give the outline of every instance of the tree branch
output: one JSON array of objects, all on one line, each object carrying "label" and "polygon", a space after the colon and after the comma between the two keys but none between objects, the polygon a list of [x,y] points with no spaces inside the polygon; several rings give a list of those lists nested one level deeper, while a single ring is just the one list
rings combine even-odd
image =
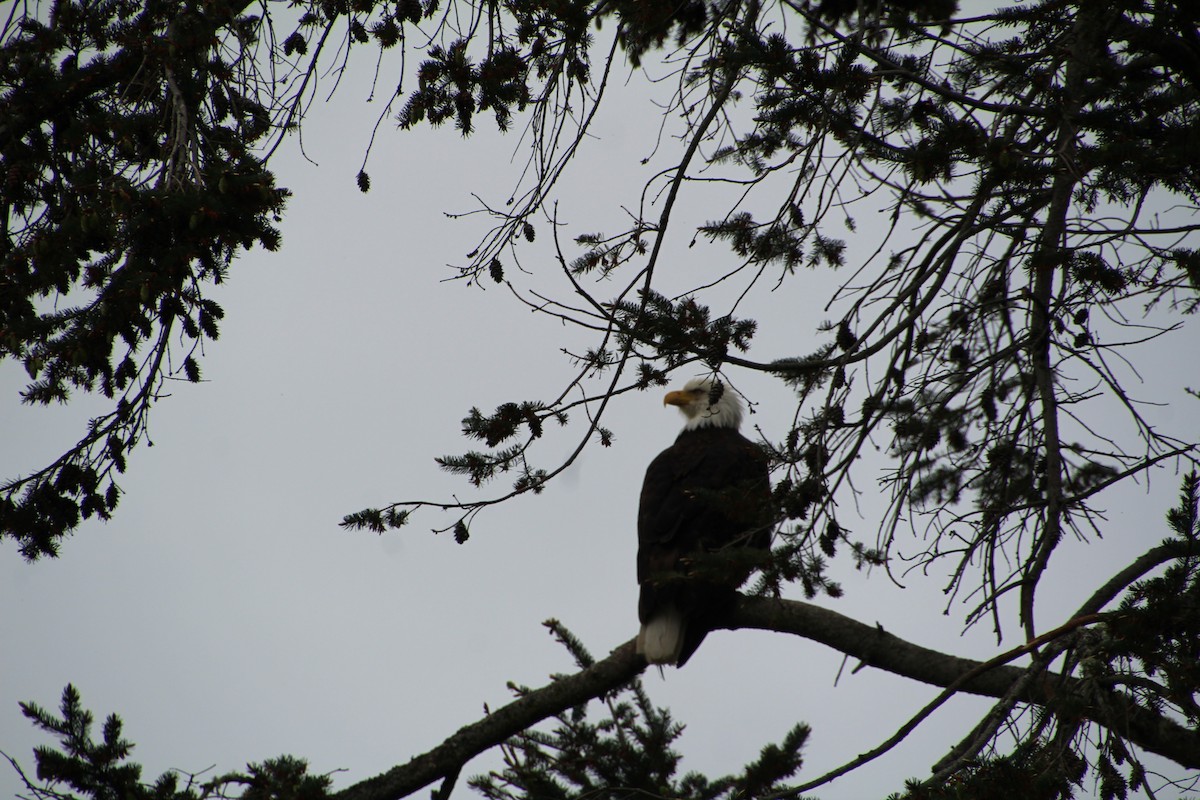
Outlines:
[{"label": "tree branch", "polygon": [[[1098,690],[1079,679],[1055,673],[1029,676],[1026,668],[991,663],[1006,660],[1010,653],[986,663],[954,656],[917,645],[836,612],[804,602],[769,598],[743,597],[720,627],[727,629],[760,629],[792,634],[824,644],[879,669],[928,684],[995,698],[1005,698],[1022,679],[1026,679],[1015,695],[1018,701],[1052,708],[1064,697],[1095,698]],[[617,647],[608,657],[573,675],[559,677],[479,720],[464,727],[433,749],[377,776],[353,785],[336,794],[340,800],[399,800],[436,781],[456,774],[469,760],[543,720],[615,690],[637,677],[647,666],[631,640]],[[1121,692],[1102,691],[1104,703],[1083,702],[1083,715],[1145,749],[1190,768],[1200,768],[1200,732],[1188,730],[1165,717],[1141,707]],[[1068,621],[1065,631],[1079,627]]]},{"label": "tree branch", "polygon": [[[759,629],[790,633],[825,644],[876,668],[939,687],[948,687],[960,681],[960,691],[1003,699],[1016,682],[1028,674],[1024,667],[1003,665],[980,671],[981,663],[925,648],[830,610],[798,601],[743,597],[726,627]],[[1015,696],[1020,701],[1052,709],[1069,696],[1077,700],[1072,710],[1148,751],[1190,768],[1200,768],[1200,731],[1190,730],[1137,704],[1124,693],[1101,690],[1077,678],[1049,672],[1030,680]],[[1063,629],[1074,627],[1068,622]]]},{"label": "tree branch", "polygon": [[348,787],[337,795],[342,800],[398,800],[437,780],[456,772],[470,759],[544,719],[612,691],[637,677],[647,667],[644,659],[635,653],[635,640],[630,640],[617,648],[606,658],[575,674],[554,679],[547,685],[532,691],[474,723],[465,726],[432,750],[377,776]]}]

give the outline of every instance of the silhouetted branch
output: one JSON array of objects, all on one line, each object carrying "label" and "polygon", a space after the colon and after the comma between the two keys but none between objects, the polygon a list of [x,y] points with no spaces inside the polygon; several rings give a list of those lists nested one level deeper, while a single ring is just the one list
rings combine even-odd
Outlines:
[{"label": "silhouetted branch", "polygon": [[382,774],[349,787],[336,795],[343,800],[375,800],[402,798],[433,782],[456,772],[470,759],[544,719],[564,710],[601,696],[636,678],[646,667],[645,661],[635,653],[634,641],[630,640],[590,668],[568,676],[558,678],[473,723],[462,728],[435,748]]},{"label": "silhouetted branch", "polygon": [[[1200,768],[1200,734],[1140,706],[1122,693],[1097,689],[1076,678],[1052,672],[1031,675],[1027,668],[1003,663],[1027,653],[1033,645],[1024,645],[983,663],[923,647],[839,613],[806,602],[769,598],[743,597],[721,627],[728,629],[747,628],[789,633],[824,644],[879,669],[931,685],[996,698],[1006,698],[1016,686],[1016,700],[1052,709],[1067,697],[1086,699],[1077,705],[1087,719],[1108,728],[1146,750],[1190,768]],[[377,776],[348,787],[337,795],[342,800],[398,800],[436,781],[456,774],[469,760],[547,718],[615,690],[638,676],[646,667],[630,639],[588,669],[554,680],[456,732],[435,748]],[[1037,643],[1105,618],[1095,614],[1087,619],[1073,620],[1040,638]],[[1102,691],[1103,703],[1089,702]]]},{"label": "silhouetted branch", "polygon": [[[980,671],[981,663],[922,647],[886,632],[882,627],[867,625],[833,611],[803,602],[762,598],[744,598],[726,627],[759,629],[790,633],[825,644],[870,666],[942,688],[960,682],[959,691],[1003,699],[1015,683],[1029,673],[1024,667],[1003,665]],[[1184,727],[1135,703],[1127,695],[1084,685],[1082,680],[1051,671],[1034,677],[1016,697],[1021,702],[1053,708],[1066,697],[1078,697],[1084,701],[1072,707],[1088,719],[1110,729],[1140,747],[1189,768],[1200,768],[1200,732]],[[1069,622],[1058,630],[1067,630],[1076,627]],[[1099,696],[1104,702],[1094,702]]]}]

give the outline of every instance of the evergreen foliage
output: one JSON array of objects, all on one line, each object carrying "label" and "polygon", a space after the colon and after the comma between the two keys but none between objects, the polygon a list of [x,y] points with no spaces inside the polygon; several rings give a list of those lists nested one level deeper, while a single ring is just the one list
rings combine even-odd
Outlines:
[{"label": "evergreen foliage", "polygon": [[180,786],[181,775],[175,771],[166,772],[149,785],[141,781],[142,766],[129,760],[134,745],[122,738],[123,724],[115,713],[105,720],[99,742],[92,737],[94,715],[83,707],[80,693],[69,684],[63,691],[58,716],[32,703],[22,703],[22,712],[35,726],[58,739],[57,746],[41,746],[35,749],[37,784],[22,775],[28,790],[36,800],[200,800],[211,797],[245,800],[320,800],[329,796],[329,777],[308,775],[305,761],[286,756],[247,766],[247,773],[229,773],[201,783],[192,775]]},{"label": "evergreen foliage", "polygon": [[[677,777],[680,757],[670,746],[684,730],[664,708],[655,708],[637,679],[598,699],[606,717],[595,723],[588,718],[588,706],[578,706],[555,716],[554,730],[528,729],[502,745],[504,769],[472,779],[469,784],[488,800],[578,800],[601,797],[611,800],[634,800],[645,797],[667,797],[682,800],[733,800],[750,797],[761,797],[787,789],[781,783],[795,774],[802,765],[801,752],[810,729],[800,723],[779,743],[765,746],[758,760],[746,766],[742,773],[713,780],[693,771]],[[580,641],[555,619],[545,623],[583,670],[595,663]],[[526,687],[513,687],[518,698],[532,691]]]},{"label": "evergreen foliage", "polygon": [[[907,797],[1068,797],[1093,785],[1100,797],[1125,797],[1150,785],[1132,741],[1147,742],[1188,770],[1200,769],[1200,606],[1195,428],[1162,429],[1127,386],[1145,348],[1193,320],[1200,303],[1200,5],[1186,0],[1031,1],[964,14],[953,0],[730,0],[448,0],[203,0],[57,0],[40,9],[11,12],[0,34],[0,354],[25,366],[27,404],[65,403],[84,391],[113,401],[66,454],[0,487],[0,530],[30,560],[51,554],[87,518],[109,519],[121,498],[118,483],[169,380],[201,381],[202,341],[216,339],[223,313],[204,291],[229,277],[238,250],[277,247],[287,191],[277,186],[268,159],[306,114],[332,37],[344,47],[419,52],[414,89],[394,94],[399,127],[449,124],[466,137],[488,118],[500,129],[527,124],[530,167],[507,201],[484,207],[495,225],[455,273],[465,284],[500,283],[529,308],[595,338],[569,357],[574,374],[558,397],[470,409],[461,428],[476,449],[439,458],[439,466],[480,489],[506,474],[513,483],[492,498],[394,503],[347,515],[344,527],[386,532],[428,507],[451,513],[444,530],[464,544],[486,507],[545,488],[588,446],[620,441],[603,423],[610,402],[695,369],[773,377],[796,395],[790,429],[762,432],[772,462],[778,542],[755,590],[763,595],[842,593],[825,572],[834,559],[891,570],[899,564],[946,575],[949,602],[970,601],[963,624],[990,622],[998,638],[1019,630],[1022,677]],[[737,777],[675,776],[677,725],[633,684],[598,684],[608,716],[597,723],[545,700],[553,729],[528,728],[505,744],[506,769],[472,784],[488,798],[582,797],[605,791],[693,797],[794,796],[780,784],[800,768],[803,723]],[[560,235],[553,190],[585,143],[612,71],[655,59],[678,81],[660,122],[678,150],[643,188],[625,231]],[[1165,463],[1188,473],[1165,540],[1114,576],[1069,620],[1038,620],[1037,589],[1052,578],[1061,542],[1104,534],[1107,490]],[[86,797],[203,795],[168,776],[145,788],[114,716],[98,741],[69,686],[59,717],[27,705],[29,719],[61,740],[60,751],[38,750],[39,777]],[[771,319],[754,317],[753,290],[803,293],[803,278],[817,269],[845,275],[810,343],[763,357],[757,348]],[[328,787],[293,760],[250,767],[243,796],[319,796]],[[721,270],[699,274],[684,292],[664,287],[669,237],[718,252]],[[875,530],[856,534],[843,516],[866,481],[880,481],[891,506]],[[727,203],[690,222],[677,200],[700,184],[732,186]],[[579,436],[561,464],[541,464],[539,448],[561,428]],[[565,630],[555,628],[588,677],[601,668]],[[522,710],[555,693],[518,689]],[[882,475],[862,472],[872,450],[887,460]],[[921,677],[958,692],[963,677]],[[548,296],[545,265],[567,290]],[[354,179],[364,193],[372,184],[364,166]],[[456,776],[466,754],[436,775]]]},{"label": "evergreen foliage", "polygon": [[[1171,535],[1160,547],[1175,557],[1161,575],[1131,584],[1117,611],[1106,616],[1104,625],[1078,636],[1065,651],[1069,661],[1077,665],[1088,694],[1061,703],[1054,713],[1037,714],[1029,737],[1023,739],[1013,753],[979,758],[943,781],[913,782],[903,800],[930,800],[1019,796],[1055,799],[1081,795],[1113,800],[1151,789],[1146,767],[1117,730],[1091,731],[1080,721],[1081,704],[1111,704],[1110,689],[1123,688],[1142,705],[1161,711],[1168,708],[1193,730],[1200,726],[1200,601],[1200,476],[1193,471],[1183,480],[1179,505],[1165,515]],[[1082,736],[1098,743],[1093,750],[1074,748],[1070,744]]]},{"label": "evergreen foliage", "polygon": [[1173,707],[1194,728],[1200,729],[1200,707],[1196,691],[1200,685],[1200,513],[1200,475],[1193,471],[1184,479],[1179,505],[1168,513],[1167,518],[1172,535],[1161,545],[1176,555],[1161,575],[1132,584],[1120,605],[1119,612],[1108,626],[1104,637],[1093,644],[1086,667],[1093,672],[1095,680],[1124,686],[1147,705],[1156,708]]},{"label": "evergreen foliage", "polygon": [[73,391],[96,392],[116,402],[112,411],[92,420],[80,442],[51,464],[0,487],[0,535],[13,537],[28,559],[55,554],[61,537],[90,517],[109,518],[120,500],[117,478],[126,468],[129,452],[146,437],[147,414],[168,379],[201,380],[198,358],[204,339],[217,339],[223,310],[203,294],[206,284],[223,282],[236,251],[258,246],[274,251],[281,241],[276,225],[287,195],[265,167],[260,147],[273,128],[269,109],[246,75],[260,32],[251,19],[237,17],[231,4],[119,1],[99,3],[54,2],[45,16],[9,16],[0,53],[0,158],[4,173],[0,220],[0,357],[21,361],[31,380],[21,397],[28,404],[66,403]]}]

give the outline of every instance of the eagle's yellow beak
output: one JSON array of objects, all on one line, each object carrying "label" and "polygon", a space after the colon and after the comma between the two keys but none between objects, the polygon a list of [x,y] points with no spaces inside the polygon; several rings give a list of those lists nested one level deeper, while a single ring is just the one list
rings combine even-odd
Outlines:
[{"label": "eagle's yellow beak", "polygon": [[671,405],[681,407],[688,405],[693,399],[691,393],[676,390],[666,394],[663,401],[664,406]]}]

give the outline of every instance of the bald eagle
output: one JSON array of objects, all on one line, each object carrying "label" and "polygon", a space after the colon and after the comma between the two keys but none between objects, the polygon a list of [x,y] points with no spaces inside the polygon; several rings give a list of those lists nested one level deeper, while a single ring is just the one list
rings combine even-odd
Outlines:
[{"label": "bald eagle", "polygon": [[676,406],[687,420],[675,443],[653,459],[646,472],[639,504],[637,574],[640,587],[638,651],[652,664],[684,666],[721,614],[732,605],[736,589],[747,579],[757,555],[769,549],[772,523],[768,466],[764,451],[738,432],[743,413],[739,399],[720,382],[701,377],[666,395],[663,404]]}]

